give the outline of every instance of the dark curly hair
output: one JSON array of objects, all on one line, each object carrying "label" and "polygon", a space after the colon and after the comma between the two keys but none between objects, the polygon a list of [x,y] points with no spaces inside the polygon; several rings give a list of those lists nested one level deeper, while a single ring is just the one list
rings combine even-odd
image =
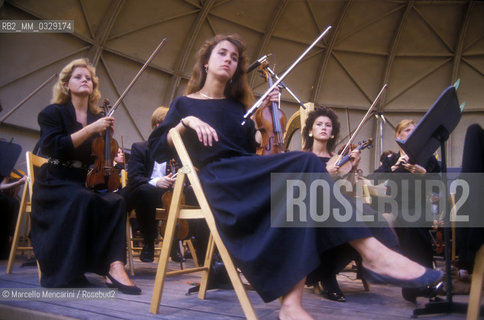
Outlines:
[{"label": "dark curly hair", "polygon": [[337,116],[333,109],[326,107],[317,107],[309,113],[305,123],[305,127],[302,131],[303,145],[303,149],[307,151],[311,151],[312,149],[314,138],[309,136],[309,132],[310,132],[316,119],[321,116],[326,116],[331,120],[332,124],[332,136],[334,137],[329,139],[327,145],[328,152],[331,153],[334,151],[336,145],[335,144],[339,136],[340,124]]}]

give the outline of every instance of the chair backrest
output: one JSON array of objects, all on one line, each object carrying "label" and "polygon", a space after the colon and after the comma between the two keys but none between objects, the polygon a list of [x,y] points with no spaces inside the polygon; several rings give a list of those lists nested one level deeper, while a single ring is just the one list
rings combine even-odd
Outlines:
[{"label": "chair backrest", "polygon": [[121,186],[122,188],[126,187],[127,183],[127,173],[126,169],[121,169],[121,174],[120,172],[121,180]]},{"label": "chair backrest", "polygon": [[35,177],[36,169],[40,168],[42,165],[48,161],[48,159],[40,156],[38,156],[27,150],[26,154],[26,158],[28,177],[28,182],[27,186],[29,191],[29,201],[31,201],[33,190],[33,186],[35,179]]},{"label": "chair backrest", "polygon": [[[221,237],[217,229],[214,216],[207,200],[197,173],[180,135],[176,129],[172,128],[169,132],[175,148],[183,167],[179,169],[169,213],[167,230],[169,231],[165,236],[169,238],[173,233],[175,229],[175,218],[204,218],[210,231],[213,242],[209,241],[209,246],[205,260],[204,269],[209,270],[210,266],[214,243],[218,250],[245,315],[247,319],[257,319],[257,316],[246,292],[229,253],[223,242]],[[185,176],[188,178],[199,205],[200,209],[180,209],[180,204],[181,192]],[[155,286],[152,301],[152,312],[157,313],[161,296],[162,284],[157,286],[155,279]],[[203,275],[199,293],[199,298],[204,299],[205,293],[207,288],[208,274],[206,270]],[[164,274],[166,267],[166,262],[163,267],[160,262],[157,275],[158,280],[158,273]],[[163,254],[167,260],[168,257],[168,248]],[[176,214],[174,217],[171,212]],[[160,261],[164,260],[160,257]]]},{"label": "chair backrest", "polygon": [[[172,139],[173,143],[181,162],[183,166],[181,170],[186,173],[195,195],[199,203],[199,205],[202,210],[202,212],[206,210],[211,211],[210,207],[207,201],[195,168],[187,151],[180,135],[177,130],[174,128],[170,130],[170,135]],[[209,216],[211,217],[206,217],[214,222],[213,216]]]}]

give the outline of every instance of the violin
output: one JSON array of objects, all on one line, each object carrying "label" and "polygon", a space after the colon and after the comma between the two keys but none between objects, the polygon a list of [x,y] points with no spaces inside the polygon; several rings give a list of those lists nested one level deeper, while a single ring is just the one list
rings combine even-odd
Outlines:
[{"label": "violin", "polygon": [[[178,240],[182,240],[187,238],[189,234],[189,225],[187,219],[178,219],[176,226],[175,236]],[[173,190],[167,190],[162,196],[161,201],[162,199],[162,204],[168,214],[173,195]],[[175,174],[177,169],[176,161],[173,159],[168,162],[168,171]],[[166,228],[167,219],[168,215],[167,213],[166,218],[162,218],[162,224],[161,228],[163,235]],[[181,205],[185,204],[185,195],[183,192],[181,195]]]},{"label": "violin", "polygon": [[[349,160],[351,159],[349,153],[350,153],[350,149],[346,147],[339,151],[339,155],[334,155],[336,156],[331,157],[327,163],[327,166],[339,166],[338,173],[339,176],[343,176],[349,173],[352,169],[352,164]],[[373,139],[369,138],[368,140],[365,140],[359,143],[358,146],[354,145],[352,146],[351,150],[357,150],[359,151],[372,146],[373,144]],[[344,152],[344,154],[340,153]]]},{"label": "violin", "polygon": [[[93,140],[92,147],[92,153],[96,158],[94,167],[88,174],[86,181],[86,187],[94,189],[106,189],[109,191],[114,191],[119,188],[120,183],[119,172],[120,170],[113,166],[113,160],[115,157],[119,148],[116,140],[112,139],[110,130],[106,130],[105,137],[98,137]],[[164,45],[166,41],[165,37],[162,40],[129,84],[109,111],[108,110],[109,101],[106,98],[103,102],[105,113],[108,117],[112,116],[128,92],[158,52]]]},{"label": "violin", "polygon": [[[92,154],[96,159],[93,168],[88,172],[86,180],[86,186],[91,189],[100,190],[107,190],[110,192],[117,190],[120,184],[120,178],[119,176],[120,170],[113,166],[113,161],[118,151],[119,146],[116,140],[111,137],[111,130],[108,128],[105,132],[104,136],[99,136],[94,139],[92,143]],[[104,99],[103,103],[103,107],[106,115],[108,113],[109,101],[108,99]]]},{"label": "violin", "polygon": [[[269,106],[265,106],[258,109],[255,114],[255,123],[262,136],[261,143],[257,150],[257,154],[262,155],[267,155],[281,153],[286,151],[283,139],[286,125],[286,117],[283,111],[279,107],[278,103],[272,102]],[[273,85],[272,77],[266,69],[267,65],[267,61],[263,61],[259,67],[258,71],[262,73],[271,88]]]}]

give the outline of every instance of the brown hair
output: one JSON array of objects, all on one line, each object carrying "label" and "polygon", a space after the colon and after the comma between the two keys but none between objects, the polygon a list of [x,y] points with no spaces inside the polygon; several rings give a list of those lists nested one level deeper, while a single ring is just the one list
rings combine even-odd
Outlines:
[{"label": "brown hair", "polygon": [[237,34],[223,35],[225,34],[219,34],[208,40],[206,40],[198,52],[196,58],[196,62],[192,70],[192,74],[184,94],[190,94],[198,91],[204,86],[206,79],[206,74],[204,66],[208,62],[214,47],[220,42],[225,40],[230,42],[237,48],[239,57],[238,58],[237,68],[231,80],[226,85],[224,92],[224,94],[227,98],[239,101],[248,108],[254,102],[254,97],[248,83],[246,71],[248,66],[248,58],[246,52],[246,45]]},{"label": "brown hair", "polygon": [[332,134],[333,138],[330,138],[327,143],[327,149],[330,154],[334,151],[336,142],[339,136],[340,124],[337,116],[333,109],[326,107],[316,107],[313,111],[309,112],[308,116],[306,120],[304,129],[302,131],[303,145],[303,149],[307,151],[311,151],[313,146],[314,138],[309,136],[309,132],[311,131],[315,121],[318,117],[322,116],[326,116],[331,120],[332,124]]},{"label": "brown hair", "polygon": [[90,72],[91,78],[93,85],[93,91],[89,98],[89,109],[91,113],[96,114],[100,112],[98,104],[99,100],[101,96],[99,89],[99,80],[96,74],[96,69],[89,63],[87,59],[82,58],[73,60],[62,69],[59,75],[57,83],[53,86],[53,95],[51,103],[64,104],[70,101],[71,97],[69,92],[65,85],[69,82],[73,72],[77,67],[86,68]]},{"label": "brown hair", "polygon": [[151,124],[153,130],[157,125],[162,123],[164,120],[169,109],[170,108],[163,106],[159,106],[161,107],[156,108],[152,114],[151,119]]}]

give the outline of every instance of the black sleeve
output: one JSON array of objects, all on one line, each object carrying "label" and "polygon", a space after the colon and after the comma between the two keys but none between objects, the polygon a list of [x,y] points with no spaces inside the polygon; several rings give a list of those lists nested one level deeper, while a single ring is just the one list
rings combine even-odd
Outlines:
[{"label": "black sleeve", "polygon": [[373,172],[381,172],[379,173],[388,172],[392,172],[391,167],[395,164],[399,157],[399,153],[395,153],[391,156],[389,157],[384,157],[379,168],[378,168]]},{"label": "black sleeve", "polygon": [[131,148],[131,153],[128,164],[128,188],[131,190],[142,184],[149,182],[151,173],[146,172],[148,171],[147,165],[150,161],[149,156],[149,152],[144,147],[144,143],[134,143]]},{"label": "black sleeve", "polygon": [[148,140],[149,142],[150,157],[155,161],[161,163],[169,160],[176,157],[176,153],[168,144],[166,139],[168,134],[169,130],[177,125],[180,121],[182,117],[180,115],[177,108],[176,99],[170,106],[169,110],[166,116],[161,125],[154,129]]},{"label": "black sleeve", "polygon": [[41,131],[40,145],[41,153],[50,157],[61,159],[67,159],[72,152],[74,148],[69,130],[66,129],[67,121],[66,117],[61,111],[62,106],[56,105],[49,105],[38,114],[38,121]]}]

